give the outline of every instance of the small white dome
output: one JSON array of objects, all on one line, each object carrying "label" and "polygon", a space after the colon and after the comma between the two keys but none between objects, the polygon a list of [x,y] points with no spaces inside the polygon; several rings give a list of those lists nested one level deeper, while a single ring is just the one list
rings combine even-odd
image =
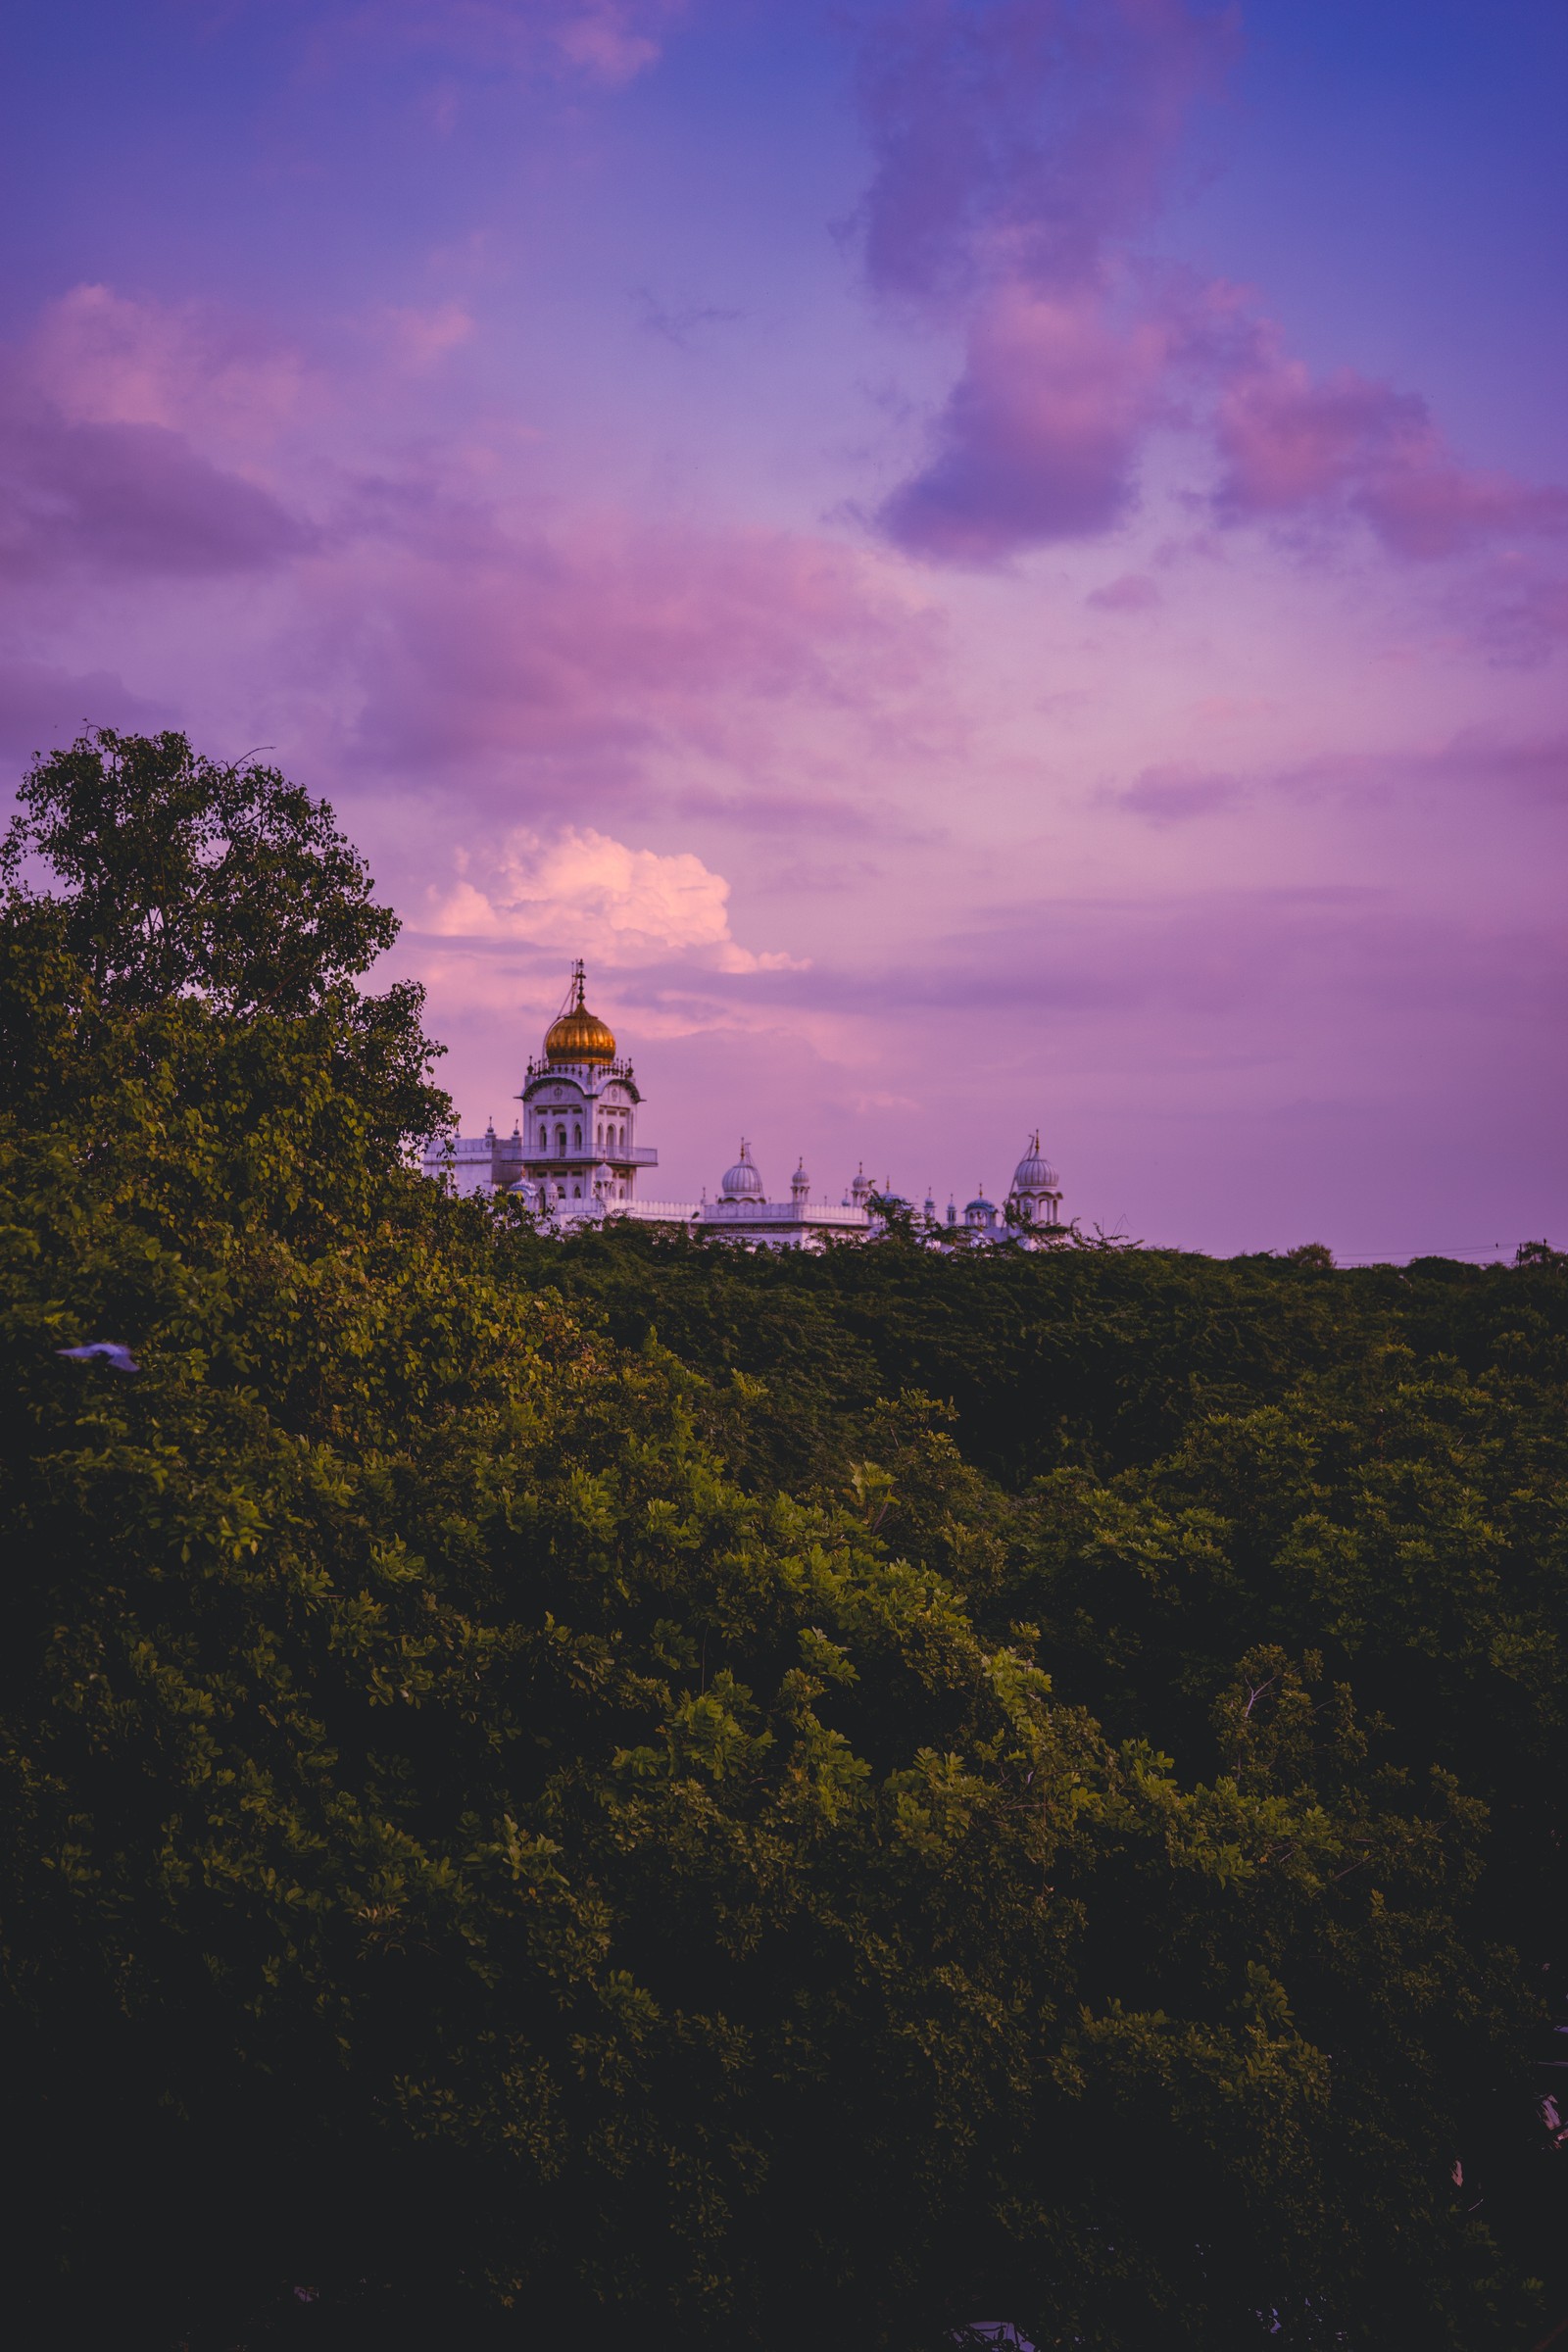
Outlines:
[{"label": "small white dome", "polygon": [[726,1199],[762,1198],[764,1189],[761,1177],[750,1155],[749,1145],[743,1138],[738,1161],[726,1171],[721,1181],[720,1197]]},{"label": "small white dome", "polygon": [[1013,1192],[1018,1193],[1037,1191],[1054,1192],[1059,1190],[1059,1180],[1054,1168],[1041,1152],[1039,1135],[1037,1131],[1031,1139],[1025,1154],[1016,1167],[1013,1179]]}]

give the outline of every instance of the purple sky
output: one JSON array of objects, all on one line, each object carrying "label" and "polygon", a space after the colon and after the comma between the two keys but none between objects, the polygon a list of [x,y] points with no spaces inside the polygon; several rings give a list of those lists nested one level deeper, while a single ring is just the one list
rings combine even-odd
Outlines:
[{"label": "purple sky", "polygon": [[745,1131],[773,1191],[804,1152],[818,1191],[837,1199],[858,1161],[914,1195],[1000,1191],[1036,1123],[1084,1220],[1216,1251],[1325,1240],[1347,1258],[1567,1240],[1563,1047],[1568,618],[1568,14],[1550,0],[11,0],[0,49],[8,265],[0,319],[0,749],[8,773],[86,721],[182,725],[215,756],[260,747],[335,804],[408,924],[395,963],[423,977],[466,1129],[502,1122],[574,955],[638,1066],[665,1198],[711,1188]]}]

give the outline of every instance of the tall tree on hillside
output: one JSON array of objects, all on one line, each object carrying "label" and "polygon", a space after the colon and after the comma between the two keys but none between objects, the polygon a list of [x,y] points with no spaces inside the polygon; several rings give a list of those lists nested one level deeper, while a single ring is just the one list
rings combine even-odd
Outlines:
[{"label": "tall tree on hillside", "polygon": [[367,862],[338,828],[332,808],[276,770],[249,760],[221,764],[195,751],[181,732],[129,736],[100,727],[36,761],[20,785],[18,809],[0,845],[0,941],[27,1000],[0,1016],[8,1080],[60,1088],[32,1049],[45,1013],[33,1001],[45,971],[72,1035],[96,1026],[186,1006],[231,1024],[324,1018],[341,1076],[356,1073],[384,1134],[399,1140],[423,1138],[443,1125],[451,1106],[428,1079],[437,1049],[422,1032],[423,990],[404,980],[375,995],[356,985],[400,933],[397,915],[376,901]]},{"label": "tall tree on hillside", "polygon": [[88,970],[100,997],[142,1005],[192,989],[227,1011],[306,1012],[333,984],[362,975],[398,936],[398,918],[371,899],[372,879],[363,858],[336,827],[332,809],[273,769],[248,760],[222,765],[196,752],[180,732],[126,736],[103,727],[36,761],[19,789],[20,808],[0,848],[0,876],[9,891],[27,892],[26,865],[41,860],[61,886],[65,943]]}]

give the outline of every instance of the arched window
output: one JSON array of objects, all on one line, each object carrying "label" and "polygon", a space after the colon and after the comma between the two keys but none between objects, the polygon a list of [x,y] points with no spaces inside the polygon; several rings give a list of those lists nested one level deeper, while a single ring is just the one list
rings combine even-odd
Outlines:
[{"label": "arched window", "polygon": [[580,1151],[582,1144],[582,1127],[580,1122],[574,1122],[574,1148]]},{"label": "arched window", "polygon": [[566,1129],[563,1126],[557,1130],[557,1149],[559,1156],[564,1157],[566,1151]]}]

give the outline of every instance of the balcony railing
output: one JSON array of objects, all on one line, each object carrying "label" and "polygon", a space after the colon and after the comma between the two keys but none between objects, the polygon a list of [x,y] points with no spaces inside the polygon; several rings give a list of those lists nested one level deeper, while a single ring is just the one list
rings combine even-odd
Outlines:
[{"label": "balcony railing", "polygon": [[550,1148],[524,1145],[520,1151],[498,1152],[497,1156],[515,1164],[536,1164],[551,1168],[604,1164],[614,1166],[655,1167],[659,1164],[658,1151],[652,1148],[615,1149],[581,1146],[573,1146],[564,1152]]},{"label": "balcony railing", "polygon": [[605,1076],[619,1079],[635,1084],[633,1064],[627,1058],[619,1057],[609,1063],[575,1063],[554,1062],[544,1058],[532,1057],[526,1065],[525,1076],[526,1081],[547,1077],[566,1069],[592,1067],[600,1070]]}]

